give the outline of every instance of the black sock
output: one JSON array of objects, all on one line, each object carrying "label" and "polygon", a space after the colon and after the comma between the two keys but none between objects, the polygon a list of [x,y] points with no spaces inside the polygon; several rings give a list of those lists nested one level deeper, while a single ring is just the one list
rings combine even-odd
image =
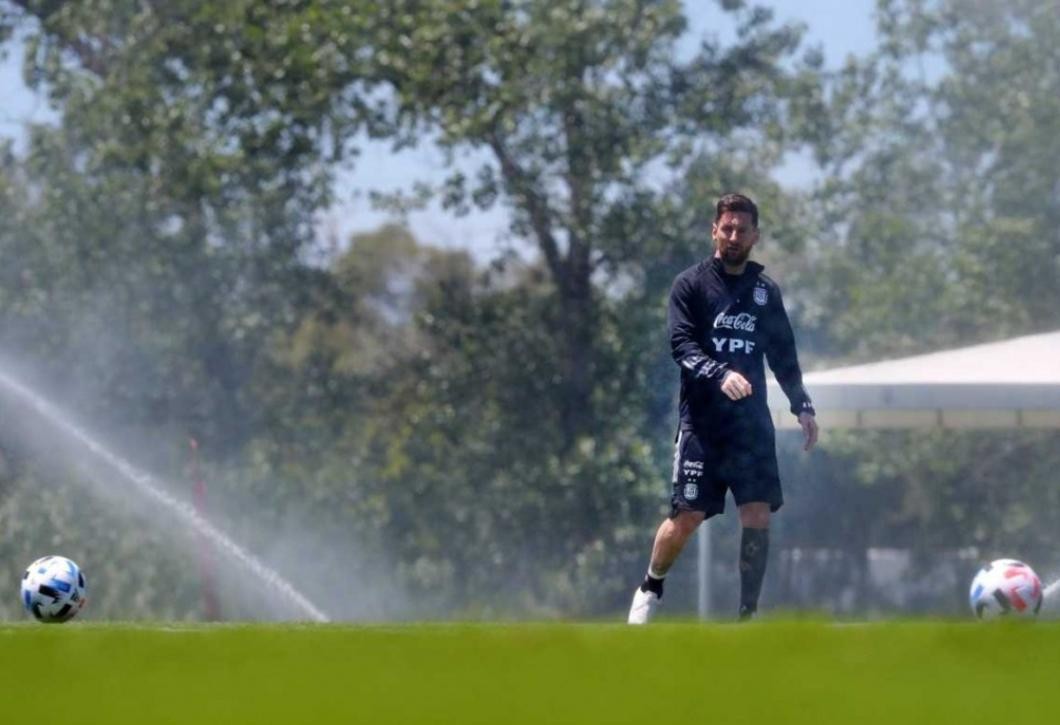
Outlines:
[{"label": "black sock", "polygon": [[741,587],[740,606],[740,613],[741,617],[751,616],[756,610],[767,563],[769,544],[769,529],[745,528],[742,533],[739,567]]},{"label": "black sock", "polygon": [[656,578],[647,573],[644,580],[640,586],[640,590],[644,592],[652,591],[661,599],[663,595],[664,578]]}]

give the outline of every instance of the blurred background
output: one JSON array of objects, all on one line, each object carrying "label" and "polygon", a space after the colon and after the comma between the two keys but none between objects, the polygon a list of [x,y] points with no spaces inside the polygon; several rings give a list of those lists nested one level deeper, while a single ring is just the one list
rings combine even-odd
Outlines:
[{"label": "blurred background", "polygon": [[[333,617],[348,619],[622,619],[668,501],[678,374],[669,354],[664,311],[673,276],[708,255],[715,198],[738,189],[759,202],[763,240],[754,253],[784,290],[805,370],[820,370],[1060,330],[1060,3],[1025,0],[877,0],[753,3],[740,0],[275,0],[0,0],[0,372],[46,397],[70,420],[273,567]],[[1060,576],[1060,434],[1054,426],[977,429],[828,429],[809,455],[794,431],[777,434],[787,505],[775,519],[763,609],[824,612],[854,618],[923,614],[966,616],[968,583],[981,562],[1006,555],[1029,561],[1048,582]],[[0,384],[0,618],[22,618],[17,579],[32,559],[55,552],[80,562],[90,583],[86,619],[245,619],[293,616],[257,576],[232,566],[184,524]],[[731,512],[711,522],[709,612],[726,619],[735,612],[737,523]],[[695,551],[687,551],[668,581],[667,613],[696,613]],[[991,371],[999,381],[1019,382],[1023,360],[1013,359]]]}]

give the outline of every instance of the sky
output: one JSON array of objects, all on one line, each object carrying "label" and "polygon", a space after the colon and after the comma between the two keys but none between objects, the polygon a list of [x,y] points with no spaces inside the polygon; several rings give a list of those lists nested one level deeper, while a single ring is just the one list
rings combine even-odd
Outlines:
[{"label": "sky", "polygon": [[[365,146],[355,168],[340,173],[336,188],[337,202],[334,208],[320,216],[321,232],[342,242],[352,234],[375,229],[390,219],[387,213],[374,209],[366,193],[368,189],[393,190],[410,186],[413,181],[440,182],[446,175],[442,153],[427,147],[393,153],[385,143]],[[821,46],[828,67],[837,67],[848,55],[863,55],[875,45],[873,14],[876,0],[765,0],[760,3],[772,7],[777,20],[802,22],[806,27],[804,46]],[[503,246],[507,221],[505,211],[499,208],[456,218],[436,205],[409,215],[407,223],[417,238],[424,242],[451,248],[468,248],[477,258],[490,258]],[[17,48],[0,61],[0,137],[14,138],[17,146],[24,137],[23,130],[26,123],[54,121],[55,115],[44,99],[29,91],[21,81],[21,53]],[[690,26],[688,48],[694,47],[696,38],[708,34],[722,36],[735,31],[714,0],[684,0]],[[810,164],[803,158],[795,156],[777,173],[783,183],[794,186],[809,184],[812,179]]]}]

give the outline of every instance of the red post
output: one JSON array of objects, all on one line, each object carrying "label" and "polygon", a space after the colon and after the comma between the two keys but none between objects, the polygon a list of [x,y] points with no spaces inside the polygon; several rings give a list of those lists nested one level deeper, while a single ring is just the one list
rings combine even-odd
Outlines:
[{"label": "red post", "polygon": [[[203,612],[203,616],[206,621],[219,621],[221,617],[220,599],[217,592],[215,563],[212,549],[209,543],[203,536],[199,538],[199,563]],[[198,441],[192,437],[189,441],[191,456],[190,463],[193,482],[193,504],[196,511],[204,520],[208,520],[207,511],[206,486],[201,474],[198,459]]]}]

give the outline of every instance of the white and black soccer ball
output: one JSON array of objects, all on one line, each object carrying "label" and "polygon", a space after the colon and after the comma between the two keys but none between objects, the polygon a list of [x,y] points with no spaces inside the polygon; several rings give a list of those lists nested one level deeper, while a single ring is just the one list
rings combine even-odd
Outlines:
[{"label": "white and black soccer ball", "polygon": [[1043,602],[1043,590],[1040,579],[1030,566],[1020,561],[1012,559],[998,559],[984,566],[973,579],[970,591],[970,604],[973,611],[979,619],[992,619],[998,617],[1027,617],[1032,618],[1038,614]]},{"label": "white and black soccer ball", "polygon": [[60,623],[70,620],[82,609],[86,602],[86,588],[84,575],[76,563],[64,557],[52,555],[43,557],[33,562],[24,573],[21,584],[21,593],[24,606],[38,621],[50,623]]}]

